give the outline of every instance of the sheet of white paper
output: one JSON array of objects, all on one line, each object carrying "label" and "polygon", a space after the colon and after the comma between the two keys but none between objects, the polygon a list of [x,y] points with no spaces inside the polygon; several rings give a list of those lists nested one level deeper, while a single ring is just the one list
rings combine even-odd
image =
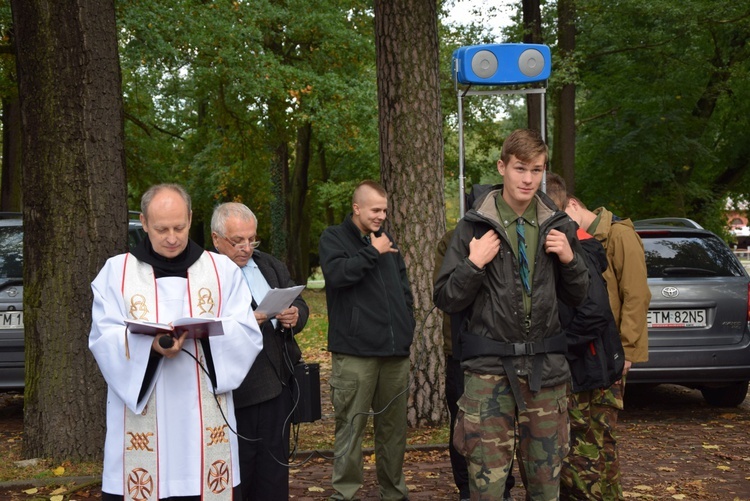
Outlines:
[{"label": "sheet of white paper", "polygon": [[304,285],[300,285],[289,288],[275,289],[269,290],[265,297],[258,306],[255,311],[266,314],[270,318],[276,316],[282,311],[290,307],[292,303],[305,287]]}]

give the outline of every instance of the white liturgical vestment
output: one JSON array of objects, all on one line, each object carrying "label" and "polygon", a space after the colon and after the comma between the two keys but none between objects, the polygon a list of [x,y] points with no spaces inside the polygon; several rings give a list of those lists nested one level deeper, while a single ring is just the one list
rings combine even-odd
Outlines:
[{"label": "white liturgical vestment", "polygon": [[[89,346],[108,385],[107,406],[107,424],[102,491],[112,494],[123,494],[128,472],[124,472],[124,455],[132,443],[126,429],[126,413],[141,414],[152,396],[156,409],[156,418],[154,438],[158,461],[158,497],[195,496],[202,493],[204,441],[202,407],[207,403],[199,398],[200,378],[206,378],[208,389],[213,385],[188,353],[181,352],[174,358],[161,358],[144,395],[139,399],[152,350],[153,336],[126,332],[124,320],[134,318],[123,298],[126,256],[129,265],[139,263],[132,254],[122,254],[109,259],[92,284],[93,295],[92,326],[89,338]],[[252,297],[238,266],[225,256],[206,252],[200,259],[213,261],[211,269],[218,281],[218,296],[210,298],[222,321],[224,335],[209,337],[210,351],[216,384],[214,392],[226,401],[226,421],[232,430],[237,430],[231,391],[240,385],[262,347],[262,337],[251,307]],[[157,312],[149,312],[148,320],[168,323],[178,318],[192,316],[188,291],[192,286],[188,269],[188,279],[170,276],[150,281]],[[235,487],[240,481],[237,436],[227,428],[225,435],[229,440],[231,454],[230,485]],[[199,341],[186,338],[182,349],[200,358]],[[140,266],[150,271],[150,265]],[[200,314],[193,310],[192,317]]]}]

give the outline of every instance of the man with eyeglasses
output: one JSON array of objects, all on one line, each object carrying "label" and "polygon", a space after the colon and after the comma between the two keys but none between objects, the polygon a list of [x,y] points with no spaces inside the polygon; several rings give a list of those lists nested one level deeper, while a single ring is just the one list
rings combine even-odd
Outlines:
[{"label": "man with eyeglasses", "polygon": [[[273,318],[268,318],[265,314],[254,311],[255,318],[260,326],[263,336],[263,348],[243,382],[233,393],[239,440],[240,473],[243,501],[287,501],[289,496],[288,477],[289,440],[293,399],[292,377],[294,366],[301,358],[301,352],[293,336],[304,328],[309,315],[308,306],[300,294],[293,302],[291,306]],[[257,250],[260,244],[257,238],[257,218],[251,210],[241,203],[224,203],[215,208],[211,222],[212,237],[215,248],[238,265],[252,294],[252,309],[256,309],[270,289],[295,286],[285,265],[273,256]]]}]

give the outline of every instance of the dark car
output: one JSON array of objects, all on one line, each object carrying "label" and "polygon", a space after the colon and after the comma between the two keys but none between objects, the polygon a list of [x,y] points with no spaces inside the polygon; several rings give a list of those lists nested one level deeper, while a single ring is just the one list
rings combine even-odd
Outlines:
[{"label": "dark car", "polygon": [[672,383],[700,389],[705,400],[714,406],[736,406],[743,402],[747,394],[750,377],[750,306],[749,299],[750,279],[743,265],[724,241],[692,220],[679,218],[663,218],[637,221],[633,224],[644,245],[649,287],[652,295],[648,315],[649,345],[649,362],[635,364],[629,373],[628,383]]},{"label": "dark car", "polygon": [[[23,234],[22,217],[20,213],[0,213],[0,391],[24,389],[24,363],[23,290]],[[145,234],[139,221],[132,219],[129,223],[129,244],[131,248],[143,239]]]}]

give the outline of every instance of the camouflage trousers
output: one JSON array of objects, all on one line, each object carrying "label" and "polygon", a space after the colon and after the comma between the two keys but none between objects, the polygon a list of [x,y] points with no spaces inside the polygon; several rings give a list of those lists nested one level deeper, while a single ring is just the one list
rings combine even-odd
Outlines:
[{"label": "camouflage trousers", "polygon": [[567,455],[569,446],[567,400],[567,385],[563,384],[542,389],[536,393],[531,392],[526,377],[520,377],[521,388],[527,411],[519,411],[507,377],[503,375],[488,375],[466,372],[464,393],[458,401],[459,410],[454,433],[454,446],[467,460],[472,501],[503,500],[506,480],[512,467],[512,461],[517,449],[521,467],[525,471],[527,497],[536,501],[557,500],[559,496],[560,474],[563,458]]},{"label": "camouflage trousers", "polygon": [[599,389],[573,393],[569,397],[568,411],[570,419],[570,454],[565,458],[561,478],[561,499],[590,500],[603,500],[607,501],[623,499],[619,462],[617,451],[616,427],[619,410],[623,409],[623,401],[625,378],[608,389]]}]

